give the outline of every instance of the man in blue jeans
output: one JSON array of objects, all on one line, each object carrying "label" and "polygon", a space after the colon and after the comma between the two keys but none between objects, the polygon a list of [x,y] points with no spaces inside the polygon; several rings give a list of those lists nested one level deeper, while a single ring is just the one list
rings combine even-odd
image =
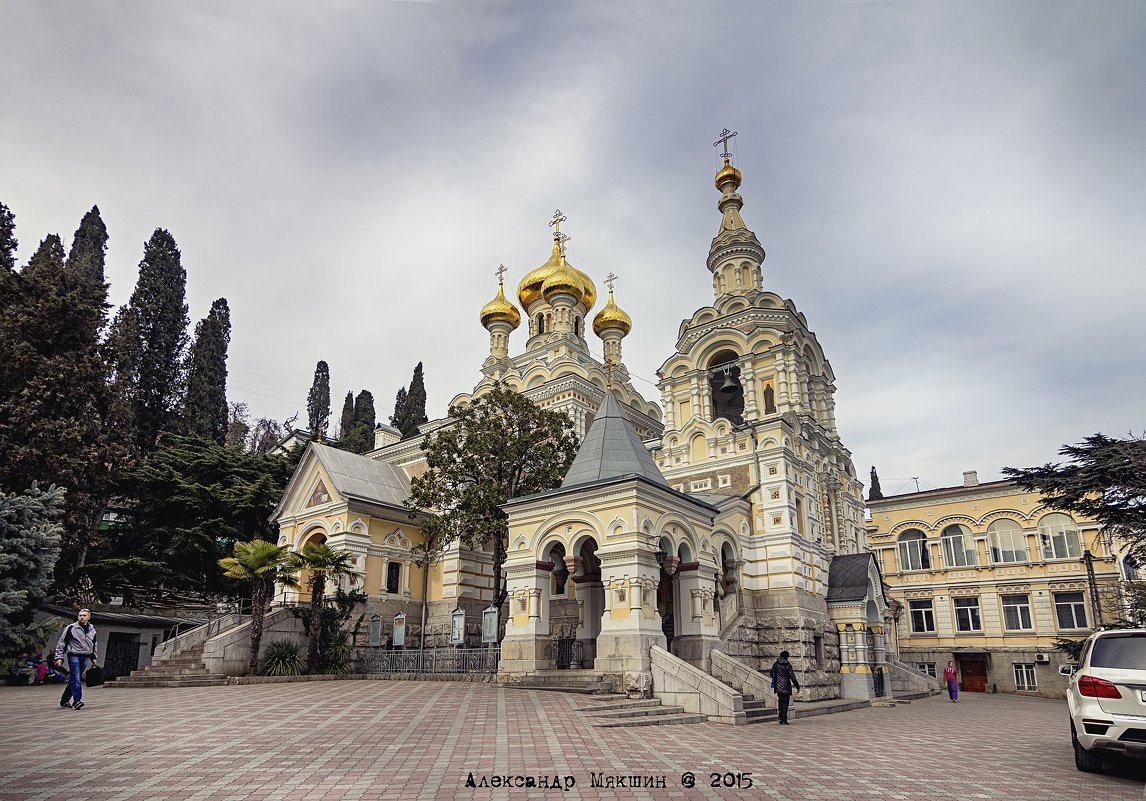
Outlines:
[{"label": "man in blue jeans", "polygon": [[61,698],[60,707],[82,709],[84,705],[82,698],[82,678],[89,665],[94,667],[96,663],[97,646],[95,626],[90,624],[90,611],[85,608],[77,612],[77,621],[67,626],[60,637],[55,650],[55,665],[62,666],[66,657],[70,672],[69,683]]}]

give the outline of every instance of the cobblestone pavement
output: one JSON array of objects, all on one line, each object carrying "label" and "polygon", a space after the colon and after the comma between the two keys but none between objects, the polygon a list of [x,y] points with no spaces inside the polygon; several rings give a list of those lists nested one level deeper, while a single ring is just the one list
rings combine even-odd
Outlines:
[{"label": "cobblestone pavement", "polygon": [[[732,727],[716,724],[596,730],[576,708],[588,703],[583,696],[475,684],[383,681],[338,681],[176,689],[95,689],[86,693],[84,711],[58,708],[58,687],[0,688],[0,718],[8,728],[0,748],[0,800],[69,799],[88,801],[172,800],[283,801],[354,799],[700,798],[867,799],[1016,799],[1020,801],[1144,799],[1142,764],[1126,763],[1108,775],[1083,774],[1074,768],[1064,702],[1000,695],[964,695],[956,705],[939,696],[909,704],[794,720],[792,726],[762,725]],[[575,782],[569,790],[491,787],[505,776],[514,784],[538,777]],[[593,773],[626,777],[623,788],[593,787]],[[629,788],[632,775],[664,779],[664,788]],[[719,778],[741,786],[710,788],[713,773]],[[684,773],[695,773],[696,788],[681,786]]]}]

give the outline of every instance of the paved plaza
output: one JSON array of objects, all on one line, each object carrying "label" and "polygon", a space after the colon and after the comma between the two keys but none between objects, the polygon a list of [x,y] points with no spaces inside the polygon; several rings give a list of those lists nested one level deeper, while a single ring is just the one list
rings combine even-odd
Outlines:
[{"label": "paved plaza", "polygon": [[[59,687],[0,688],[0,716],[7,728],[0,750],[0,800],[68,799],[88,801],[158,800],[281,801],[356,799],[698,798],[871,799],[1143,800],[1143,767],[1124,763],[1110,775],[1088,775],[1074,770],[1064,702],[1002,695],[964,695],[957,705],[939,696],[909,704],[798,719],[788,728],[771,724],[735,727],[716,724],[599,729],[577,709],[591,702],[584,696],[465,683],[378,681],[327,681],[200,688],[95,689],[85,693],[86,708],[80,711],[58,708]],[[732,787],[711,788],[712,774]],[[695,776],[695,786],[687,789],[687,773]]]}]

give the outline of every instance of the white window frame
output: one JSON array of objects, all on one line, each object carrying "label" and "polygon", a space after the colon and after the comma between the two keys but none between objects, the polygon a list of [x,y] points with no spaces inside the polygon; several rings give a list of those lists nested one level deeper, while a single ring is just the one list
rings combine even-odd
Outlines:
[{"label": "white window frame", "polygon": [[1044,560],[1050,561],[1054,560],[1077,559],[1082,558],[1082,546],[1081,537],[1076,524],[1069,516],[1062,513],[1054,513],[1044,516],[1039,523],[1038,530],[1040,545]]},{"label": "white window frame", "polygon": [[980,602],[978,596],[964,596],[952,599],[955,615],[956,631],[960,633],[983,632]]},{"label": "white window frame", "polygon": [[1016,691],[1021,692],[1037,692],[1037,678],[1034,663],[1013,663],[1013,669]]},{"label": "white window frame", "polygon": [[[912,634],[931,634],[936,632],[935,624],[934,607],[931,599],[912,599],[908,601],[910,628]],[[918,621],[923,627],[917,629],[917,613],[919,613]]]},{"label": "white window frame", "polygon": [[1002,603],[1003,619],[1003,627],[1005,631],[1029,631],[1034,629],[1029,594],[1004,594],[999,597]]},{"label": "white window frame", "polygon": [[[917,529],[912,529],[900,535],[897,544],[897,554],[900,571],[927,570],[931,569],[931,564],[928,540],[925,534]],[[912,533],[922,535],[918,537],[907,535]]]},{"label": "white window frame", "polygon": [[[1085,593],[1081,591],[1072,591],[1068,592],[1053,592],[1053,598],[1056,624],[1060,630],[1080,630],[1089,628]],[[1072,626],[1063,625],[1062,618],[1063,612],[1070,609],[1071,621],[1076,625]],[[1068,601],[1065,596],[1072,596]],[[1082,625],[1077,625],[1080,620]],[[1076,600],[1073,596],[1078,596]]]},{"label": "white window frame", "polygon": [[1000,520],[992,523],[988,530],[989,540],[988,550],[991,562],[995,564],[1011,564],[1029,561],[1026,533],[1011,520]]},{"label": "white window frame", "polygon": [[978,565],[978,555],[976,542],[969,528],[958,524],[954,524],[944,528],[941,538],[944,557],[944,563],[948,568],[973,567]]},{"label": "white window frame", "polygon": [[936,663],[916,663],[917,670],[930,676],[933,678],[937,678]]}]

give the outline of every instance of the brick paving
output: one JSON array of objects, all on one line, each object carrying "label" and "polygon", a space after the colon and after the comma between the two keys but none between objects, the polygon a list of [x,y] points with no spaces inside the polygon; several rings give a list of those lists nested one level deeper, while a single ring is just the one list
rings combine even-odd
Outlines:
[{"label": "brick paving", "polygon": [[[584,696],[474,684],[388,681],[336,681],[240,686],[86,691],[84,711],[58,708],[58,687],[0,688],[0,716],[8,732],[0,746],[0,799],[18,801],[70,798],[92,801],[318,801],[390,799],[694,798],[873,799],[1000,799],[1023,801],[1143,799],[1146,766],[1126,762],[1107,775],[1084,774],[1074,769],[1064,702],[1011,696],[965,694],[956,705],[939,696],[903,705],[794,720],[789,728],[768,724],[740,727],[709,724],[598,730],[575,708],[586,705]],[[569,790],[465,786],[471,771],[477,783],[498,776],[572,776],[576,784]],[[591,787],[591,774],[665,776],[664,789]],[[752,788],[709,788],[711,773],[751,773]],[[696,788],[682,787],[685,772],[696,774]]]}]

